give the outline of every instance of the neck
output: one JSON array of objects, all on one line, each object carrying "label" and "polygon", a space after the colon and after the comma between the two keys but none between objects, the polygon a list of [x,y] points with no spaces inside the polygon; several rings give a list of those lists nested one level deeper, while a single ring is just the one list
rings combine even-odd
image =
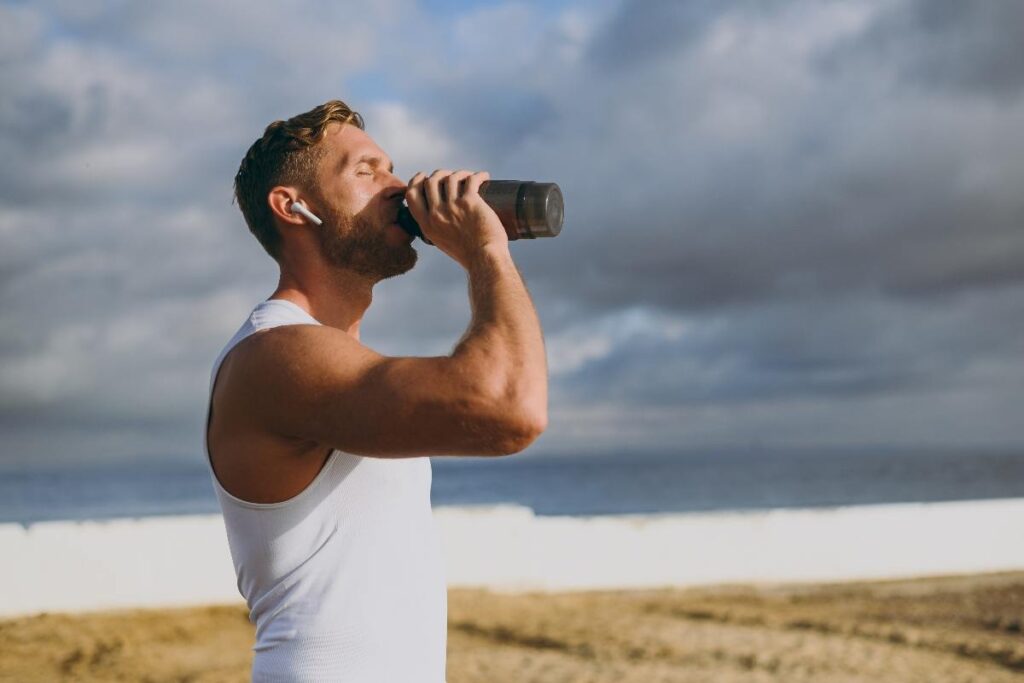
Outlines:
[{"label": "neck", "polygon": [[269,298],[287,300],[298,305],[323,324],[343,331],[358,340],[360,323],[372,300],[372,288],[374,283],[367,277],[354,272],[324,265],[314,269],[297,272],[282,266],[278,287]]}]

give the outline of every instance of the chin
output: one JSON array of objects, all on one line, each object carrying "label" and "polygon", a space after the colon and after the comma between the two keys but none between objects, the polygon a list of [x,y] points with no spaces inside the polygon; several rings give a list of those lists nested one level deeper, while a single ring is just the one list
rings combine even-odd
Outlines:
[{"label": "chin", "polygon": [[410,271],[414,268],[418,260],[418,252],[409,245],[406,249],[402,249],[402,259],[396,259],[389,262],[387,267],[382,274],[382,279],[398,276]]}]

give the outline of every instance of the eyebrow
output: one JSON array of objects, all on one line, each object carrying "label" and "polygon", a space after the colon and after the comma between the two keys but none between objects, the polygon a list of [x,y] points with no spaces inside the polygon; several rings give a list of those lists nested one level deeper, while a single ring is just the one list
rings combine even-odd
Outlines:
[{"label": "eyebrow", "polygon": [[[370,154],[364,154],[353,162],[350,163],[353,165],[360,163],[368,163],[375,167],[381,165],[383,159],[382,157]],[[393,162],[389,165],[389,172],[393,173],[395,168]],[[343,167],[351,165],[347,160],[343,161]]]}]

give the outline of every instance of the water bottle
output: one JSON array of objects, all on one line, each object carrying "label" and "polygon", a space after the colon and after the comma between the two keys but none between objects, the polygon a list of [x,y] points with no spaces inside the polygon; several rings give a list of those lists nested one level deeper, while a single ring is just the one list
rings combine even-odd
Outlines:
[{"label": "water bottle", "polygon": [[[510,240],[557,236],[562,228],[564,216],[563,198],[559,186],[553,183],[511,180],[490,180],[481,184],[479,194],[498,216]],[[421,239],[428,244],[433,244],[424,235],[408,208],[403,205],[399,210],[398,223],[408,233]]]}]

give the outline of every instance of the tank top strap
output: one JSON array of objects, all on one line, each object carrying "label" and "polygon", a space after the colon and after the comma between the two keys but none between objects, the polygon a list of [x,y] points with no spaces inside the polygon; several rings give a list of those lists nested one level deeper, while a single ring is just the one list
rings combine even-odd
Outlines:
[{"label": "tank top strap", "polygon": [[249,316],[217,356],[211,371],[208,391],[212,394],[216,377],[222,362],[229,352],[238,344],[249,336],[260,330],[291,324],[306,324],[323,325],[319,321],[298,305],[290,301],[282,299],[269,299],[258,304],[251,312]]},{"label": "tank top strap", "polygon": [[258,304],[250,315],[249,322],[257,329],[261,329],[290,324],[309,324],[322,325],[310,313],[291,301],[282,299],[269,299]]}]

